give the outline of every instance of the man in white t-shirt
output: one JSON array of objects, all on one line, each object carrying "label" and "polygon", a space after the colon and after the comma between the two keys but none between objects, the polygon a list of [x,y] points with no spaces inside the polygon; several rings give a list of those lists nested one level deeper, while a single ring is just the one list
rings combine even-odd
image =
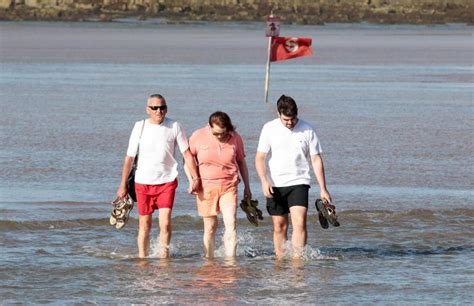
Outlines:
[{"label": "man in white t-shirt", "polygon": [[148,98],[146,111],[150,118],[142,121],[136,122],[131,134],[122,172],[121,182],[116,196],[123,198],[127,195],[127,180],[136,155],[139,154],[135,177],[135,187],[139,219],[139,231],[137,241],[140,259],[149,255],[149,243],[153,212],[158,208],[159,214],[159,225],[160,229],[159,240],[160,247],[158,253],[158,257],[165,258],[169,256],[169,245],[171,237],[171,216],[178,180],[177,162],[174,156],[176,145],[184,158],[185,162],[192,176],[188,192],[192,193],[198,189],[200,184],[196,165],[190,152],[185,132],[179,123],[166,117],[167,105],[164,97],[156,93]]},{"label": "man in white t-shirt", "polygon": [[[272,217],[273,225],[273,239],[276,256],[280,259],[284,254],[284,246],[287,239],[288,225],[288,215],[290,213],[293,230],[292,239],[293,257],[301,257],[307,240],[306,224],[308,204],[308,193],[311,181],[310,172],[310,163],[320,187],[320,197],[330,202],[331,198],[326,186],[323,162],[321,155],[321,146],[315,131],[311,125],[298,117],[298,111],[296,103],[291,97],[282,95],[277,102],[278,118],[266,123],[262,129],[258,145],[255,162],[257,172],[261,181],[262,189],[267,201],[267,210]],[[268,168],[266,166],[267,155],[269,155]]]}]

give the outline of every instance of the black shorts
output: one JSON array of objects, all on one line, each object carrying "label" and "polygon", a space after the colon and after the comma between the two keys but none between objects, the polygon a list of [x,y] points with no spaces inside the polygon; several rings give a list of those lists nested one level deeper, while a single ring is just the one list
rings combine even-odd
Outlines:
[{"label": "black shorts", "polygon": [[267,209],[268,213],[272,216],[278,216],[285,215],[289,213],[289,208],[293,206],[303,206],[308,208],[308,196],[310,185],[293,185],[295,186],[279,187],[273,187],[273,198],[267,198]]}]

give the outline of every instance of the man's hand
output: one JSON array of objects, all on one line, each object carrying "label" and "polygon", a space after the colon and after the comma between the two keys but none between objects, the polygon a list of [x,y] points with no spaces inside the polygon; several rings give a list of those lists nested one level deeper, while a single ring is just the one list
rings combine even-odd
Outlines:
[{"label": "man's hand", "polygon": [[326,190],[322,190],[320,194],[321,198],[321,199],[325,200],[324,199],[329,203],[332,203],[332,200],[330,195],[328,191]]},{"label": "man's hand", "polygon": [[116,194],[118,195],[116,196],[122,199],[126,197],[128,193],[128,189],[126,185],[121,185],[118,190]]},{"label": "man's hand", "polygon": [[261,182],[262,186],[262,190],[266,198],[273,198],[273,189],[272,187],[267,180]]}]

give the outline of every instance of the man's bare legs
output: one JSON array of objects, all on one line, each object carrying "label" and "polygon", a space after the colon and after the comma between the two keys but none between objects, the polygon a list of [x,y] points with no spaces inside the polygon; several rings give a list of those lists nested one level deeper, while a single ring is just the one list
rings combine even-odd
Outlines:
[{"label": "man's bare legs", "polygon": [[[167,208],[159,209],[159,226],[160,230],[159,237],[159,245],[158,258],[169,258],[169,246],[171,238],[171,209]],[[149,255],[150,243],[150,234],[152,226],[152,214],[148,215],[139,215],[139,231],[137,239],[138,248],[139,254],[139,258],[144,258]]]},{"label": "man's bare legs", "polygon": [[276,255],[277,259],[281,259],[283,257],[284,253],[284,245],[287,239],[288,223],[288,215],[285,215],[281,216],[272,216],[273,226],[273,236],[274,248]]},{"label": "man's bare legs", "polygon": [[306,226],[307,222],[306,223],[307,217],[307,208],[303,206],[290,206],[290,212],[292,227],[292,236],[293,258],[301,258],[303,254],[304,248],[307,242],[307,230]]},{"label": "man's bare legs", "polygon": [[172,210],[169,208],[159,208],[159,226],[160,230],[159,237],[159,248],[157,256],[160,258],[169,258],[169,248],[171,237],[172,230],[171,225],[171,214]]},{"label": "man's bare legs", "polygon": [[152,225],[152,216],[151,214],[149,215],[139,215],[139,230],[137,240],[139,254],[139,258],[143,258],[149,255],[149,245],[150,233]]},{"label": "man's bare legs", "polygon": [[[290,212],[292,227],[292,238],[293,258],[301,258],[303,254],[304,248],[307,242],[307,230],[306,226],[307,208],[303,206],[290,206]],[[288,226],[288,215],[284,215],[282,216],[272,216],[273,226],[274,226],[273,237],[275,253],[278,260],[284,256],[284,247],[287,240]]]}]

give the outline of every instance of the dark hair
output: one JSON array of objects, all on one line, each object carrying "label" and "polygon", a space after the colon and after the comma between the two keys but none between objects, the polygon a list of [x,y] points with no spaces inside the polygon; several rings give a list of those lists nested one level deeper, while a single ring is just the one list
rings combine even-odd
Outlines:
[{"label": "dark hair", "polygon": [[162,95],[158,94],[153,94],[151,95],[150,95],[149,99],[152,98],[157,98],[159,99],[166,104],[166,100],[165,99]]},{"label": "dark hair", "polygon": [[224,128],[229,132],[235,131],[235,127],[234,127],[230,118],[225,112],[219,111],[215,111],[217,112],[212,113],[209,118],[209,124],[211,127],[215,124],[222,128]]},{"label": "dark hair", "polygon": [[291,117],[297,116],[298,112],[298,109],[296,103],[293,98],[292,98],[288,96],[282,95],[277,102],[277,108],[280,115]]}]

